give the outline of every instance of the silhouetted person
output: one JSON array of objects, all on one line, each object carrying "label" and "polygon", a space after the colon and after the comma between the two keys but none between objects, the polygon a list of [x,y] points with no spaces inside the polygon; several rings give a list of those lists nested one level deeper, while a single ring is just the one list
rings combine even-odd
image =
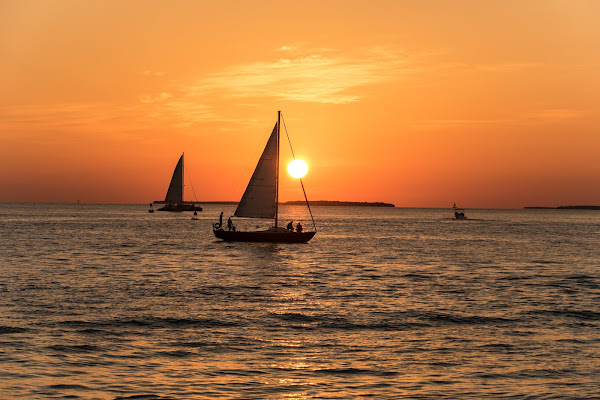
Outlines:
[{"label": "silhouetted person", "polygon": [[220,213],[219,222],[219,228],[223,227],[222,226],[223,220],[223,212]]},{"label": "silhouetted person", "polygon": [[290,221],[287,226],[287,229],[291,231],[293,231],[294,230],[293,225],[293,221]]},{"label": "silhouetted person", "polygon": [[228,230],[231,230],[233,225],[232,222],[231,217],[229,217],[228,220],[227,224],[228,228]]},{"label": "silhouetted person", "polygon": [[302,225],[299,223],[301,222],[299,222],[296,227],[296,231],[299,233],[301,233],[303,229]]}]

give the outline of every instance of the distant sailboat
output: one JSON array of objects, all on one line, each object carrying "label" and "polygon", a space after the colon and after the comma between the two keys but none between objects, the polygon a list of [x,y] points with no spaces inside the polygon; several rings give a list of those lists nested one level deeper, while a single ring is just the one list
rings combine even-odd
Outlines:
[{"label": "distant sailboat", "polygon": [[[225,241],[263,242],[282,243],[306,243],[316,234],[316,230],[304,232],[299,228],[295,231],[277,226],[278,220],[279,167],[280,130],[281,112],[278,111],[277,122],[270,136],[260,159],[234,214],[238,217],[273,219],[274,223],[273,227],[259,231],[239,231],[229,224],[228,230],[224,230],[221,226],[222,222],[213,224],[213,231],[216,237]],[[309,204],[305,194],[307,205],[310,210]]]},{"label": "distant sailboat", "polygon": [[169,211],[173,212],[194,211],[202,211],[202,207],[196,202],[188,202],[184,201],[184,154],[182,154],[175,168],[167,193],[164,201],[155,201],[154,204],[165,204],[164,206],[158,209],[158,211]]}]

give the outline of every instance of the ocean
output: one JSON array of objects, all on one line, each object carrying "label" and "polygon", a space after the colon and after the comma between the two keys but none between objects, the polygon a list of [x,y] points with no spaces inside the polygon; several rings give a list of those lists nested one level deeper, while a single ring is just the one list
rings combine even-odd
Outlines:
[{"label": "ocean", "polygon": [[[0,203],[0,399],[353,399],[463,399],[500,398],[551,399],[600,398],[600,212],[580,210],[466,210],[469,221],[453,221],[451,209],[421,209],[350,207],[312,207],[318,233],[308,244],[225,243],[214,239],[211,227],[222,210],[226,217],[235,211],[232,205],[206,205],[196,221],[190,213],[147,213],[147,205],[35,204]],[[306,230],[312,225],[298,206],[282,206],[281,225],[300,218]]]}]

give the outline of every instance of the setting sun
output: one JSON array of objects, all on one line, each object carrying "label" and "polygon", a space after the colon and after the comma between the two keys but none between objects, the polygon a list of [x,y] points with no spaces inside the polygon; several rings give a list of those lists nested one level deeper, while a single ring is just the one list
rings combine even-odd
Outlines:
[{"label": "setting sun", "polygon": [[306,175],[307,171],[308,171],[308,167],[305,161],[299,159],[295,159],[288,164],[288,172],[292,177],[297,178],[301,178]]}]

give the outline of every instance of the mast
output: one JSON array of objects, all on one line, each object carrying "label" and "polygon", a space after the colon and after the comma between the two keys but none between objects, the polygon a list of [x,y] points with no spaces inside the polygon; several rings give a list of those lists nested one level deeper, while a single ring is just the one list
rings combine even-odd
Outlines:
[{"label": "mast", "polygon": [[275,217],[274,226],[277,227],[278,217],[278,204],[279,182],[279,164],[280,142],[280,126],[281,112],[282,111],[278,110],[277,127],[277,146],[276,179],[276,185],[275,208]]},{"label": "mast", "polygon": [[185,201],[184,192],[184,153],[183,151],[181,158],[182,158],[182,162],[181,179],[181,183],[182,187],[181,190],[182,196],[181,200],[182,202]]}]

